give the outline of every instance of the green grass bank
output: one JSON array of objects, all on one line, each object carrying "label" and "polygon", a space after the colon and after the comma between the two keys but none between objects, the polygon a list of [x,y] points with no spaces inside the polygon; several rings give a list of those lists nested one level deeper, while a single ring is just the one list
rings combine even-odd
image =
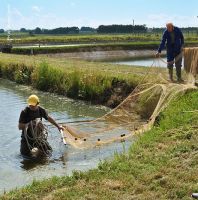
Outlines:
[{"label": "green grass bank", "polygon": [[39,182],[35,181],[30,185],[18,190],[14,190],[0,197],[3,200],[13,200],[24,199],[33,200],[37,199],[54,200],[64,200],[94,199],[98,200],[133,199],[137,200],[148,199],[155,199],[166,200],[164,199],[191,200],[190,196],[192,192],[198,192],[198,178],[197,174],[198,158],[198,148],[197,144],[198,138],[198,134],[197,130],[198,124],[198,112],[185,112],[187,111],[198,110],[198,106],[197,102],[198,96],[198,91],[187,91],[185,95],[179,96],[173,100],[169,106],[160,114],[158,123],[149,131],[137,137],[137,141],[131,146],[130,150],[119,155],[115,154],[113,161],[105,161],[100,164],[97,169],[90,170],[87,172],[74,172],[71,177],[55,177]]},{"label": "green grass bank", "polygon": [[[11,36],[11,40],[10,42],[14,47],[11,52],[17,54],[27,54],[27,55],[31,54],[33,49],[34,54],[62,53],[73,52],[97,51],[122,50],[129,50],[152,49],[157,49],[161,40],[162,34],[148,33],[144,34],[140,33],[134,34],[91,34],[69,35],[33,35],[31,36],[27,34],[14,34]],[[185,40],[185,46],[198,46],[197,34],[184,34]],[[2,34],[4,35],[0,35],[0,46],[8,43],[6,34]],[[71,46],[53,47],[48,47],[45,45],[69,45]],[[38,47],[26,47],[20,48],[24,45],[36,46]]]},{"label": "green grass bank", "polygon": [[14,47],[11,51],[11,53],[18,54],[26,54],[28,55],[32,53],[32,50],[34,54],[40,54],[59,53],[79,52],[104,51],[123,50],[132,50],[151,49],[157,49],[159,42],[151,42],[147,41],[143,42],[139,42],[117,43],[112,43],[104,44],[106,43],[100,44],[81,44],[74,46],[63,46],[55,47],[57,46],[51,47],[53,46],[47,47],[48,46],[42,47],[24,47],[22,48],[18,47]]},{"label": "green grass bank", "polygon": [[[81,44],[74,46],[57,46],[59,47],[54,46],[46,47],[48,46],[34,47],[26,47],[20,48],[22,47],[16,47],[12,48],[11,53],[16,54],[23,54],[27,55],[34,54],[34,55],[39,54],[66,53],[83,52],[102,51],[106,51],[125,50],[153,50],[153,49],[157,50],[160,42],[158,41],[138,41],[140,42],[135,41],[137,42],[119,43],[112,43],[104,44],[106,43],[100,44]],[[185,43],[186,48],[187,47],[194,46],[198,46],[198,41],[189,41]]]},{"label": "green grass bank", "polygon": [[[12,32],[11,35],[12,43],[17,45],[18,44],[35,44],[58,43],[72,44],[79,43],[104,43],[127,42],[148,41],[160,41],[162,36],[162,33],[158,34],[159,33],[141,33],[121,34],[87,34],[61,35],[55,35],[35,34],[31,36],[29,34],[15,33]],[[188,41],[197,41],[197,34],[192,34],[184,33],[185,40]],[[3,33],[5,34],[0,34],[0,43],[5,43],[7,39],[7,33]]]},{"label": "green grass bank", "polygon": [[[0,54],[0,77],[13,81],[20,84],[29,85],[39,90],[56,93],[62,95],[72,98],[85,100],[113,107],[117,106],[134,88],[141,80],[147,72],[146,68],[140,67],[131,67],[121,66],[105,63],[88,62],[84,61],[60,58],[50,58],[46,56],[31,56],[4,54]],[[160,70],[164,72],[164,69]]]}]

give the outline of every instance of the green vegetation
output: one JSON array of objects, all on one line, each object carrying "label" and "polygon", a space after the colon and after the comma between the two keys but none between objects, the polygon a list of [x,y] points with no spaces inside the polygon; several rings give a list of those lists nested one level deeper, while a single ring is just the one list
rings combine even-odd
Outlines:
[{"label": "green vegetation", "polygon": [[[153,34],[125,34],[95,34],[67,35],[39,35],[31,36],[26,34],[22,34],[20,35],[16,34],[16,35],[11,36],[13,44],[28,44],[39,43],[43,44],[48,43],[70,43],[68,44],[75,43],[105,43],[120,42],[141,41],[148,41],[148,37],[150,41],[154,41],[159,40],[161,36],[160,36]],[[6,34],[2,35],[0,33],[0,43],[5,43],[7,38]]]},{"label": "green vegetation", "polygon": [[16,47],[12,49],[11,53],[18,54],[28,54],[28,55],[32,53],[35,54],[41,54],[58,53],[77,52],[86,52],[97,51],[120,50],[125,50],[144,49],[157,49],[159,44],[158,42],[134,42],[132,43],[116,43],[100,44],[96,44],[69,46],[55,47],[57,46],[51,47],[34,47],[18,48]]},{"label": "green vegetation", "polygon": [[[159,35],[159,33],[147,33],[141,34],[143,33],[121,34],[90,34],[68,35],[38,35],[40,34],[31,36],[30,35],[25,33],[11,33],[12,44],[42,44],[59,43],[72,44],[76,44],[103,43],[116,43],[135,42],[139,42],[144,41],[149,42],[156,41],[160,42],[162,35],[162,31]],[[184,34],[185,40],[187,43],[191,41],[197,42],[197,34]],[[7,33],[0,34],[0,44],[8,42],[7,41],[7,35]]]},{"label": "green vegetation", "polygon": [[[0,54],[0,77],[9,79],[18,83],[23,84],[27,84],[32,86],[40,90],[52,92],[70,97],[75,98],[92,101],[92,102],[105,104],[110,98],[116,83],[122,83],[125,88],[127,87],[130,88],[126,93],[122,95],[123,97],[127,96],[129,92],[133,90],[133,89],[147,72],[148,71],[141,67],[127,67],[114,65],[106,63],[97,63],[61,58],[56,59],[47,57],[48,56],[26,56],[6,54]],[[162,68],[161,71],[165,71]],[[121,103],[117,102],[116,104]]]},{"label": "green vegetation", "polygon": [[[12,41],[9,41],[13,46],[11,53],[18,54],[26,54],[28,55],[32,53],[37,54],[59,53],[76,52],[99,51],[119,50],[150,49],[157,49],[159,45],[161,38],[162,34],[154,33],[149,33],[115,34],[85,34],[63,35],[51,35],[39,34],[30,36],[26,33],[19,34],[21,33],[16,31],[11,37]],[[185,34],[185,46],[197,46],[198,42],[197,35],[195,34]],[[8,43],[7,38],[5,33],[0,34],[0,47]],[[67,45],[69,46],[57,46],[55,45]],[[50,46],[44,46],[48,44]],[[32,45],[35,47],[30,46]]]},{"label": "green vegetation", "polygon": [[84,199],[104,200],[109,199],[135,199],[139,200],[148,199],[171,199],[186,200],[191,199],[190,194],[193,192],[198,192],[197,184],[198,180],[197,174],[198,156],[198,149],[197,144],[198,136],[197,132],[198,122],[198,112],[185,112],[187,111],[198,110],[197,100],[198,96],[198,91],[191,91],[182,96],[178,96],[160,116],[158,123],[156,123],[154,128],[150,131],[140,135],[135,144],[132,145],[129,152],[125,152],[121,155],[115,154],[113,161],[106,161],[100,164],[97,169],[90,170],[87,172],[74,172],[71,177],[54,177],[50,179],[39,182],[35,181],[32,184],[21,189],[12,191],[0,197],[3,200],[11,200],[26,199],[30,200],[41,199],[56,200],[69,199],[73,200]]},{"label": "green vegetation", "polygon": [[[38,199],[94,199],[151,199],[178,199],[191,200],[190,196],[191,192],[198,192],[197,186],[198,178],[196,175],[198,161],[197,150],[198,152],[197,143],[198,137],[197,133],[198,121],[198,112],[186,112],[184,111],[198,110],[197,100],[198,96],[198,91],[191,91],[182,96],[177,97],[164,112],[160,114],[159,118],[152,130],[137,137],[136,143],[131,146],[130,150],[120,155],[115,154],[114,160],[100,163],[97,169],[94,169],[87,172],[74,172],[71,177],[55,177],[42,181],[34,181],[32,184],[21,189],[12,191],[0,197],[1,200]],[[6,78],[21,84],[28,84],[36,88],[44,91],[48,91],[77,98],[85,99],[94,101],[99,99],[100,103],[105,100],[99,98],[105,94],[105,91],[111,91],[113,86],[116,81],[125,83],[132,89],[139,83],[147,72],[148,68],[119,66],[105,63],[95,63],[69,59],[60,58],[56,59],[45,56],[27,56],[4,54],[0,54],[0,77]],[[159,96],[149,96],[148,104]],[[144,102],[144,100],[148,96],[143,96],[139,103]],[[157,69],[157,73],[161,70],[162,74],[165,69]]]}]

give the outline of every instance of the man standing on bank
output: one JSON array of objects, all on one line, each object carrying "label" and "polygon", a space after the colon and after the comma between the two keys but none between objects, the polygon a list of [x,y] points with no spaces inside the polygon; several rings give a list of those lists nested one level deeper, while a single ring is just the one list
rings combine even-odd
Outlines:
[{"label": "man standing on bank", "polygon": [[174,81],[173,78],[173,64],[175,63],[177,79],[178,82],[183,82],[182,78],[181,77],[182,57],[182,55],[181,54],[184,43],[184,38],[182,33],[180,29],[179,28],[174,26],[173,23],[167,23],[166,25],[166,29],[163,34],[162,38],[161,43],[156,54],[156,57],[159,57],[161,53],[165,46],[166,44],[167,54],[167,65],[169,73],[169,79],[172,83]]},{"label": "man standing on bank", "polygon": [[[19,122],[18,126],[19,130],[22,130],[21,141],[21,147],[20,149],[22,156],[27,157],[32,157],[32,149],[35,148],[40,151],[45,151],[44,153],[52,150],[50,146],[47,141],[47,136],[45,137],[41,137],[42,135],[39,136],[39,140],[43,140],[41,141],[37,141],[37,138],[35,138],[32,132],[33,131],[35,130],[35,124],[37,119],[43,120],[41,119],[43,118],[48,121],[52,124],[57,127],[59,131],[65,129],[58,124],[57,124],[53,118],[48,115],[46,110],[40,106],[39,105],[39,98],[35,95],[30,95],[27,101],[28,102],[28,106],[23,110],[22,110],[19,118]],[[40,124],[41,126],[42,128],[42,124]]]}]

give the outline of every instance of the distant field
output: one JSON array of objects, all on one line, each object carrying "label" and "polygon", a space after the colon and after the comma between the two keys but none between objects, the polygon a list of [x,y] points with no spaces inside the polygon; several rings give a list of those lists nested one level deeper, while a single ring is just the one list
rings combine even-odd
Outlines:
[{"label": "distant field", "polygon": [[[162,34],[153,33],[149,33],[125,34],[85,34],[65,35],[33,35],[31,36],[27,33],[21,33],[15,32],[17,33],[11,33],[12,44],[35,44],[58,43],[71,44],[80,43],[78,44],[85,43],[106,43],[129,42],[148,41],[160,41]],[[184,34],[186,42],[187,41],[198,41],[198,38],[196,33],[192,34],[187,33],[185,34]],[[0,34],[0,43],[6,43],[7,41],[7,35],[7,33]]]},{"label": "distant field", "polygon": [[[153,50],[158,48],[162,35],[162,34],[153,33],[121,34],[86,34],[64,35],[33,35],[31,36],[27,33],[23,33],[15,32],[17,33],[11,33],[9,44],[10,42],[14,47],[11,52],[15,54],[24,54],[28,55],[33,54],[45,54],[58,53],[79,52],[102,51],[128,50],[152,49]],[[194,34],[184,34],[185,38],[185,46],[198,46],[198,39],[197,34],[193,33]],[[7,35],[5,33],[0,35],[0,47],[8,43],[7,39]]]}]

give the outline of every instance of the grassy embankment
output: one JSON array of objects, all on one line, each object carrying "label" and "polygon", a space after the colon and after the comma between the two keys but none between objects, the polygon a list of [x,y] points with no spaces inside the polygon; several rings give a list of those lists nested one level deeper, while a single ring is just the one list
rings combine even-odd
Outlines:
[{"label": "grassy embankment", "polygon": [[[18,48],[16,47],[12,49],[12,53],[23,54],[30,54],[32,48],[35,54],[57,53],[66,52],[73,52],[92,51],[101,50],[105,51],[112,50],[123,50],[146,49],[157,49],[158,46],[161,39],[161,34],[156,34],[148,33],[146,34],[107,34],[77,35],[37,35],[33,36],[23,35],[13,36],[12,44],[15,46],[16,45],[24,44],[28,45],[28,44],[32,45],[36,44],[38,47],[34,47]],[[196,35],[185,35],[185,46],[197,46],[198,42]],[[76,46],[52,47],[42,47],[46,44],[80,44]],[[6,43],[6,37],[0,37],[0,44]],[[39,48],[39,44],[42,46]]]},{"label": "grassy embankment", "polygon": [[[148,34],[98,34],[85,34],[65,35],[37,35],[31,36],[26,34],[18,35],[20,34],[16,35],[11,35],[11,37],[13,44],[32,44],[37,43],[35,44],[41,43],[39,44],[52,43],[64,43],[68,44],[83,43],[105,43],[120,42],[141,41],[148,41],[148,37],[150,41],[155,41],[160,39],[160,35]],[[7,36],[6,34],[2,35],[0,33],[0,43],[2,43],[6,42]],[[194,39],[194,36],[190,36],[189,38]]]},{"label": "grassy embankment", "polygon": [[20,48],[22,47],[13,47],[11,53],[18,54],[27,54],[27,55],[31,54],[32,51],[32,49],[34,54],[40,54],[59,53],[78,52],[82,52],[101,51],[106,51],[125,50],[132,50],[157,49],[159,42],[141,41],[137,42],[120,43],[96,44],[87,44],[81,45],[81,44],[74,46],[60,46],[58,47],[54,46],[46,47],[48,46],[40,47],[26,47]]},{"label": "grassy embankment", "polygon": [[[11,37],[13,44],[30,44],[39,43],[43,44],[48,43],[70,43],[68,44],[75,43],[105,43],[125,42],[140,41],[157,41],[161,40],[162,32],[161,34],[151,33],[139,33],[133,34],[135,33],[129,34],[84,34],[64,35],[36,35],[30,36],[29,34],[15,33],[11,33]],[[195,34],[186,34],[184,33],[185,40],[188,41],[197,41],[197,35]],[[0,34],[0,43],[2,43],[6,42],[7,37],[7,33],[3,34]]]},{"label": "grassy embankment", "polygon": [[[98,63],[75,60],[60,58],[50,58],[46,56],[26,56],[6,54],[0,54],[0,77],[6,78],[21,84],[25,84],[30,85],[37,89],[44,91],[52,92],[73,98],[92,101],[91,102],[103,104],[113,107],[119,104],[133,89],[147,72],[147,69],[142,67],[131,67],[121,66],[105,63]],[[166,70],[161,69],[162,72]]]},{"label": "grassy embankment", "polygon": [[137,200],[150,199],[157,199],[164,200],[166,199],[191,200],[190,194],[193,192],[198,192],[198,178],[197,174],[198,158],[198,145],[197,147],[198,136],[197,130],[198,124],[198,112],[185,112],[198,109],[197,98],[198,100],[198,91],[191,91],[182,96],[178,97],[174,100],[164,112],[160,114],[160,121],[153,127],[151,131],[145,133],[139,137],[135,144],[130,148],[129,152],[125,152],[120,155],[115,154],[113,161],[106,161],[100,164],[97,169],[90,170],[87,172],[74,172],[71,177],[54,177],[50,179],[39,182],[35,181],[32,184],[21,189],[12,191],[0,197],[1,200],[30,199],[60,200],[67,199],[75,200],[84,199],[104,200],[109,199],[133,199]]}]

